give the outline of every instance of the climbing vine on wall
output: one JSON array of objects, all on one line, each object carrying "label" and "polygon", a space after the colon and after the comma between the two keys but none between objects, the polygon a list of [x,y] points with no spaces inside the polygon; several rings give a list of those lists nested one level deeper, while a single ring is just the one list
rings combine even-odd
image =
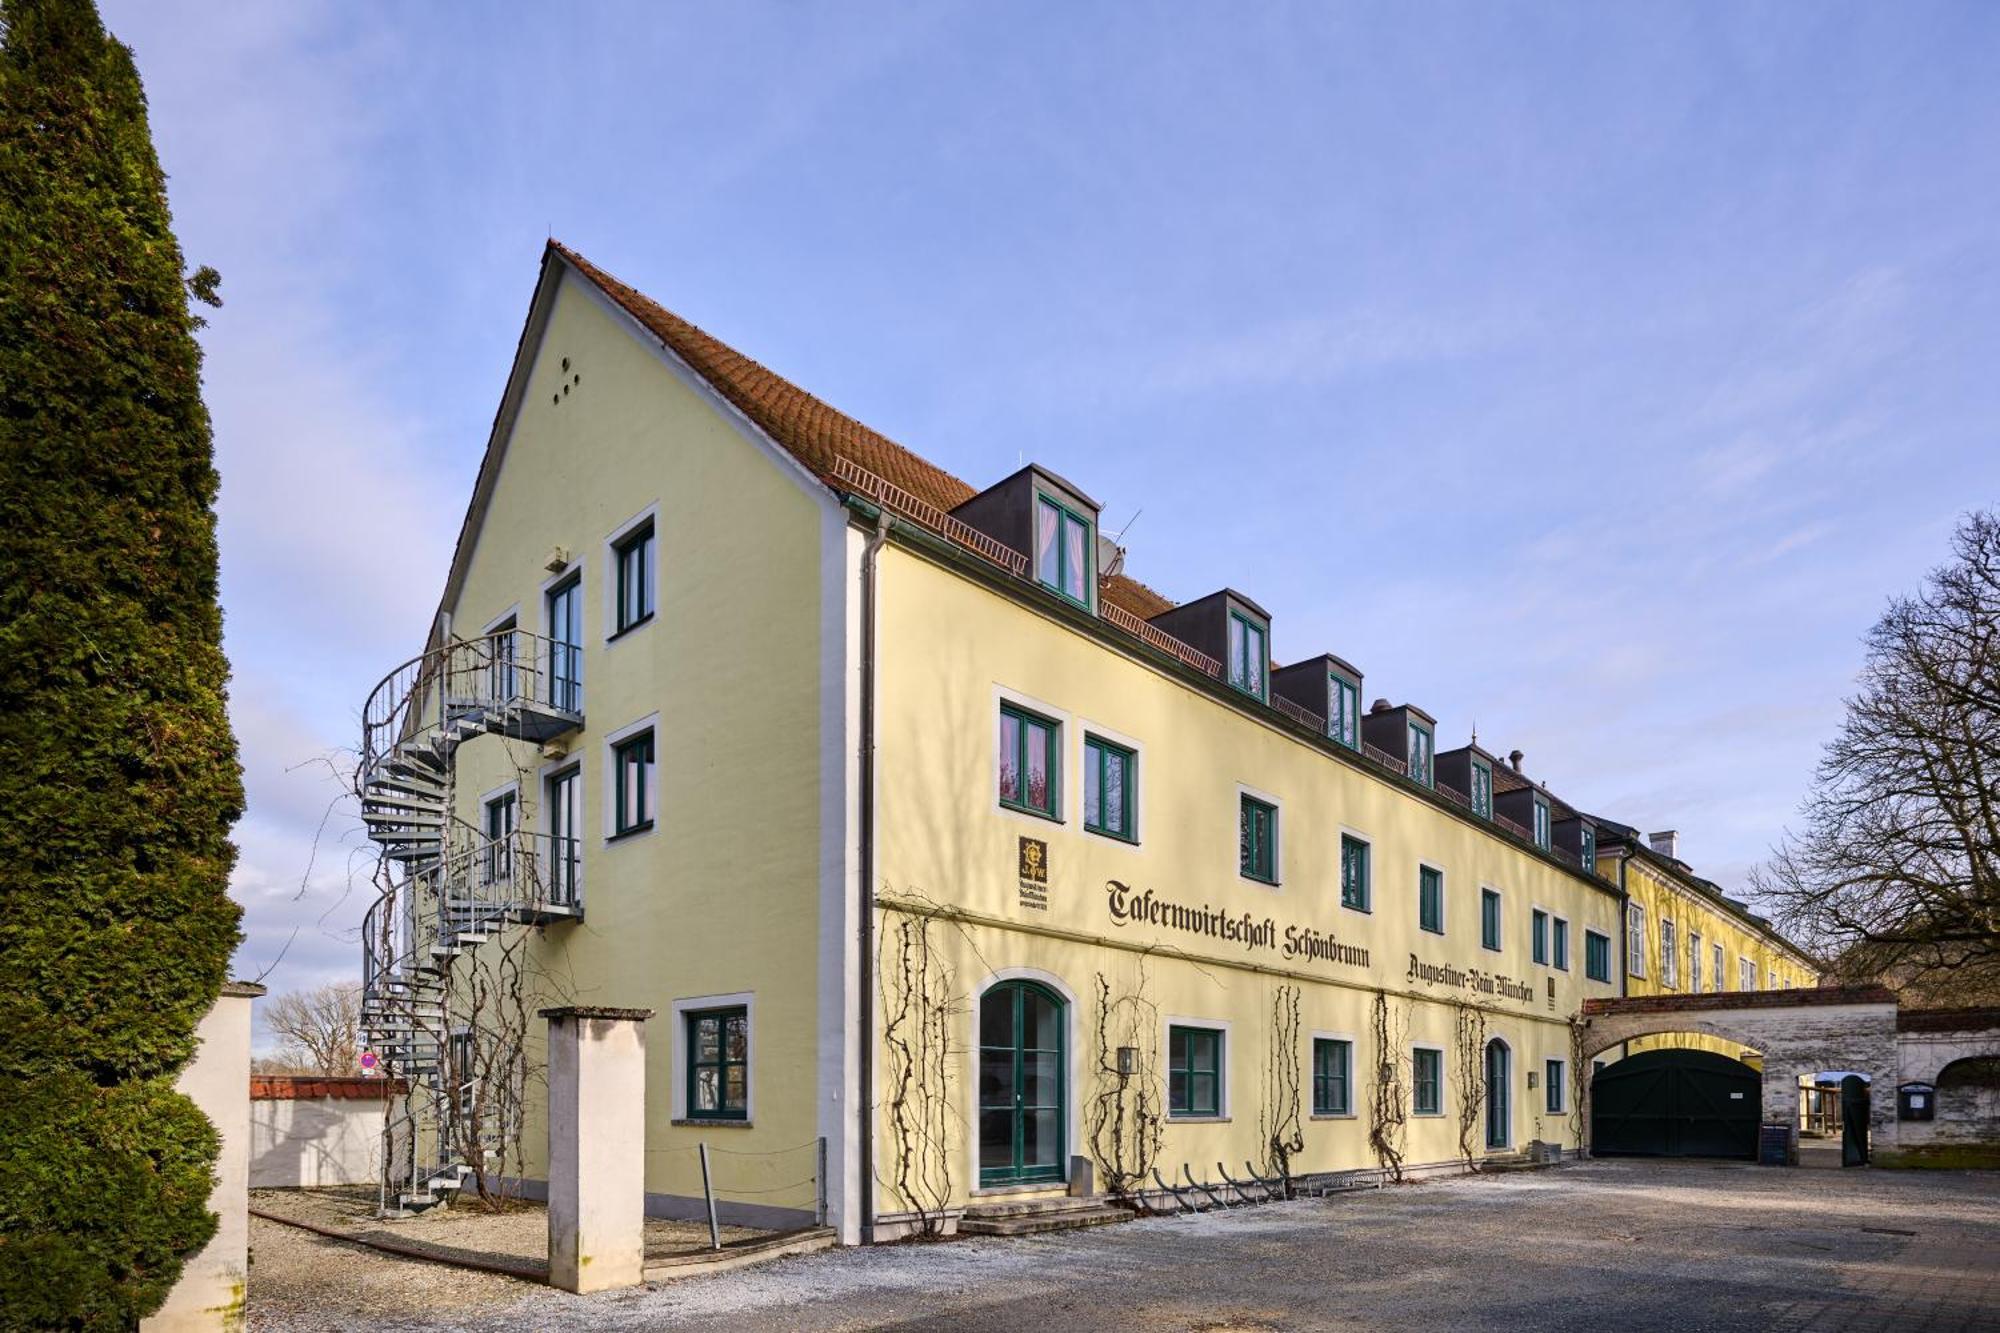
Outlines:
[{"label": "climbing vine on wall", "polygon": [[885,1065],[883,1085],[889,1147],[877,1176],[913,1216],[915,1233],[928,1239],[942,1235],[952,1190],[950,1101],[953,1023],[967,1008],[954,989],[955,973],[943,960],[932,938],[934,922],[928,915],[899,916],[879,934],[877,959]]},{"label": "climbing vine on wall", "polygon": [[1478,1131],[1487,1096],[1484,1063],[1487,1029],[1484,1011],[1463,1002],[1457,1004],[1454,1043],[1454,1089],[1458,1123],[1458,1138],[1460,1153],[1468,1168],[1473,1167],[1478,1155]]},{"label": "climbing vine on wall", "polygon": [[1369,1145],[1381,1169],[1398,1183],[1403,1179],[1404,1146],[1408,1115],[1408,1101],[1401,1069],[1407,1020],[1400,1006],[1392,1004],[1386,992],[1378,990],[1373,997],[1372,1016],[1376,1070],[1370,1102],[1369,1123]]},{"label": "climbing vine on wall", "polygon": [[[1159,1011],[1147,995],[1148,976],[1142,957],[1131,992],[1115,995],[1104,972],[1097,973],[1097,1010],[1095,1032],[1096,1089],[1087,1102],[1085,1131],[1103,1188],[1118,1198],[1130,1198],[1141,1191],[1161,1152],[1164,1126],[1164,1099],[1159,1071]],[[1131,1069],[1121,1070],[1119,1050],[1132,1052],[1125,1058]]]},{"label": "climbing vine on wall", "polygon": [[1281,983],[1274,992],[1272,1018],[1268,1041],[1264,1101],[1260,1114],[1259,1133],[1266,1152],[1265,1171],[1290,1182],[1292,1158],[1303,1151],[1300,1045],[1300,987]]}]

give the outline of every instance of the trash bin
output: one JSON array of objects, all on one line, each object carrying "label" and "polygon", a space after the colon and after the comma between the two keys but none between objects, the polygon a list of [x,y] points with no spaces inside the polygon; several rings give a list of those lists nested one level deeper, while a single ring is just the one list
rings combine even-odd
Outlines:
[{"label": "trash bin", "polygon": [[1793,1126],[1783,1122],[1760,1124],[1758,1147],[1758,1161],[1760,1165],[1777,1166],[1788,1166],[1793,1164]]}]

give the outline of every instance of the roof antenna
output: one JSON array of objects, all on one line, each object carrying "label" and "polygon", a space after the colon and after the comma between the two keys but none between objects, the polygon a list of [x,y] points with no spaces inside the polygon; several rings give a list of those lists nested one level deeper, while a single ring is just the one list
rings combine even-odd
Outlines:
[{"label": "roof antenna", "polygon": [[1143,508],[1137,510],[1127,524],[1113,537],[1113,541],[1123,546],[1123,540],[1125,535],[1143,513]]}]

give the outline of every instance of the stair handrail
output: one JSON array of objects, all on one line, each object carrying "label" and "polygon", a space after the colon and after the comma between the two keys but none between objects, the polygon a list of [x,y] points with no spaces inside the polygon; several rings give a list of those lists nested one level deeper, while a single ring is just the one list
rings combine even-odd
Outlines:
[{"label": "stair handrail", "polygon": [[582,709],[582,646],[518,628],[508,628],[474,638],[452,640],[404,662],[379,680],[364,704],[360,772],[364,787],[399,745],[438,730],[460,717],[482,710],[529,705],[580,718]]}]

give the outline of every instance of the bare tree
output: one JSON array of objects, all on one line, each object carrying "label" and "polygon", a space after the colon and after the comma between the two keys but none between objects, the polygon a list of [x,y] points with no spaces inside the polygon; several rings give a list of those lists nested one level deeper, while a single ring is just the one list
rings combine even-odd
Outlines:
[{"label": "bare tree", "polygon": [[1803,812],[1805,828],[1789,836],[1753,882],[1789,930],[1860,979],[1880,976],[1913,987],[1971,996],[2000,987],[2000,512],[1967,514],[1953,535],[1954,560],[1933,572],[1917,595],[1895,598],[1866,638],[1866,662],[1839,733],[1827,746]]},{"label": "bare tree", "polygon": [[361,989],[359,983],[333,983],[309,990],[288,991],[264,1002],[263,1017],[266,1028],[284,1044],[273,1062],[282,1062],[297,1071],[330,1075],[351,1075],[359,1072]]}]

